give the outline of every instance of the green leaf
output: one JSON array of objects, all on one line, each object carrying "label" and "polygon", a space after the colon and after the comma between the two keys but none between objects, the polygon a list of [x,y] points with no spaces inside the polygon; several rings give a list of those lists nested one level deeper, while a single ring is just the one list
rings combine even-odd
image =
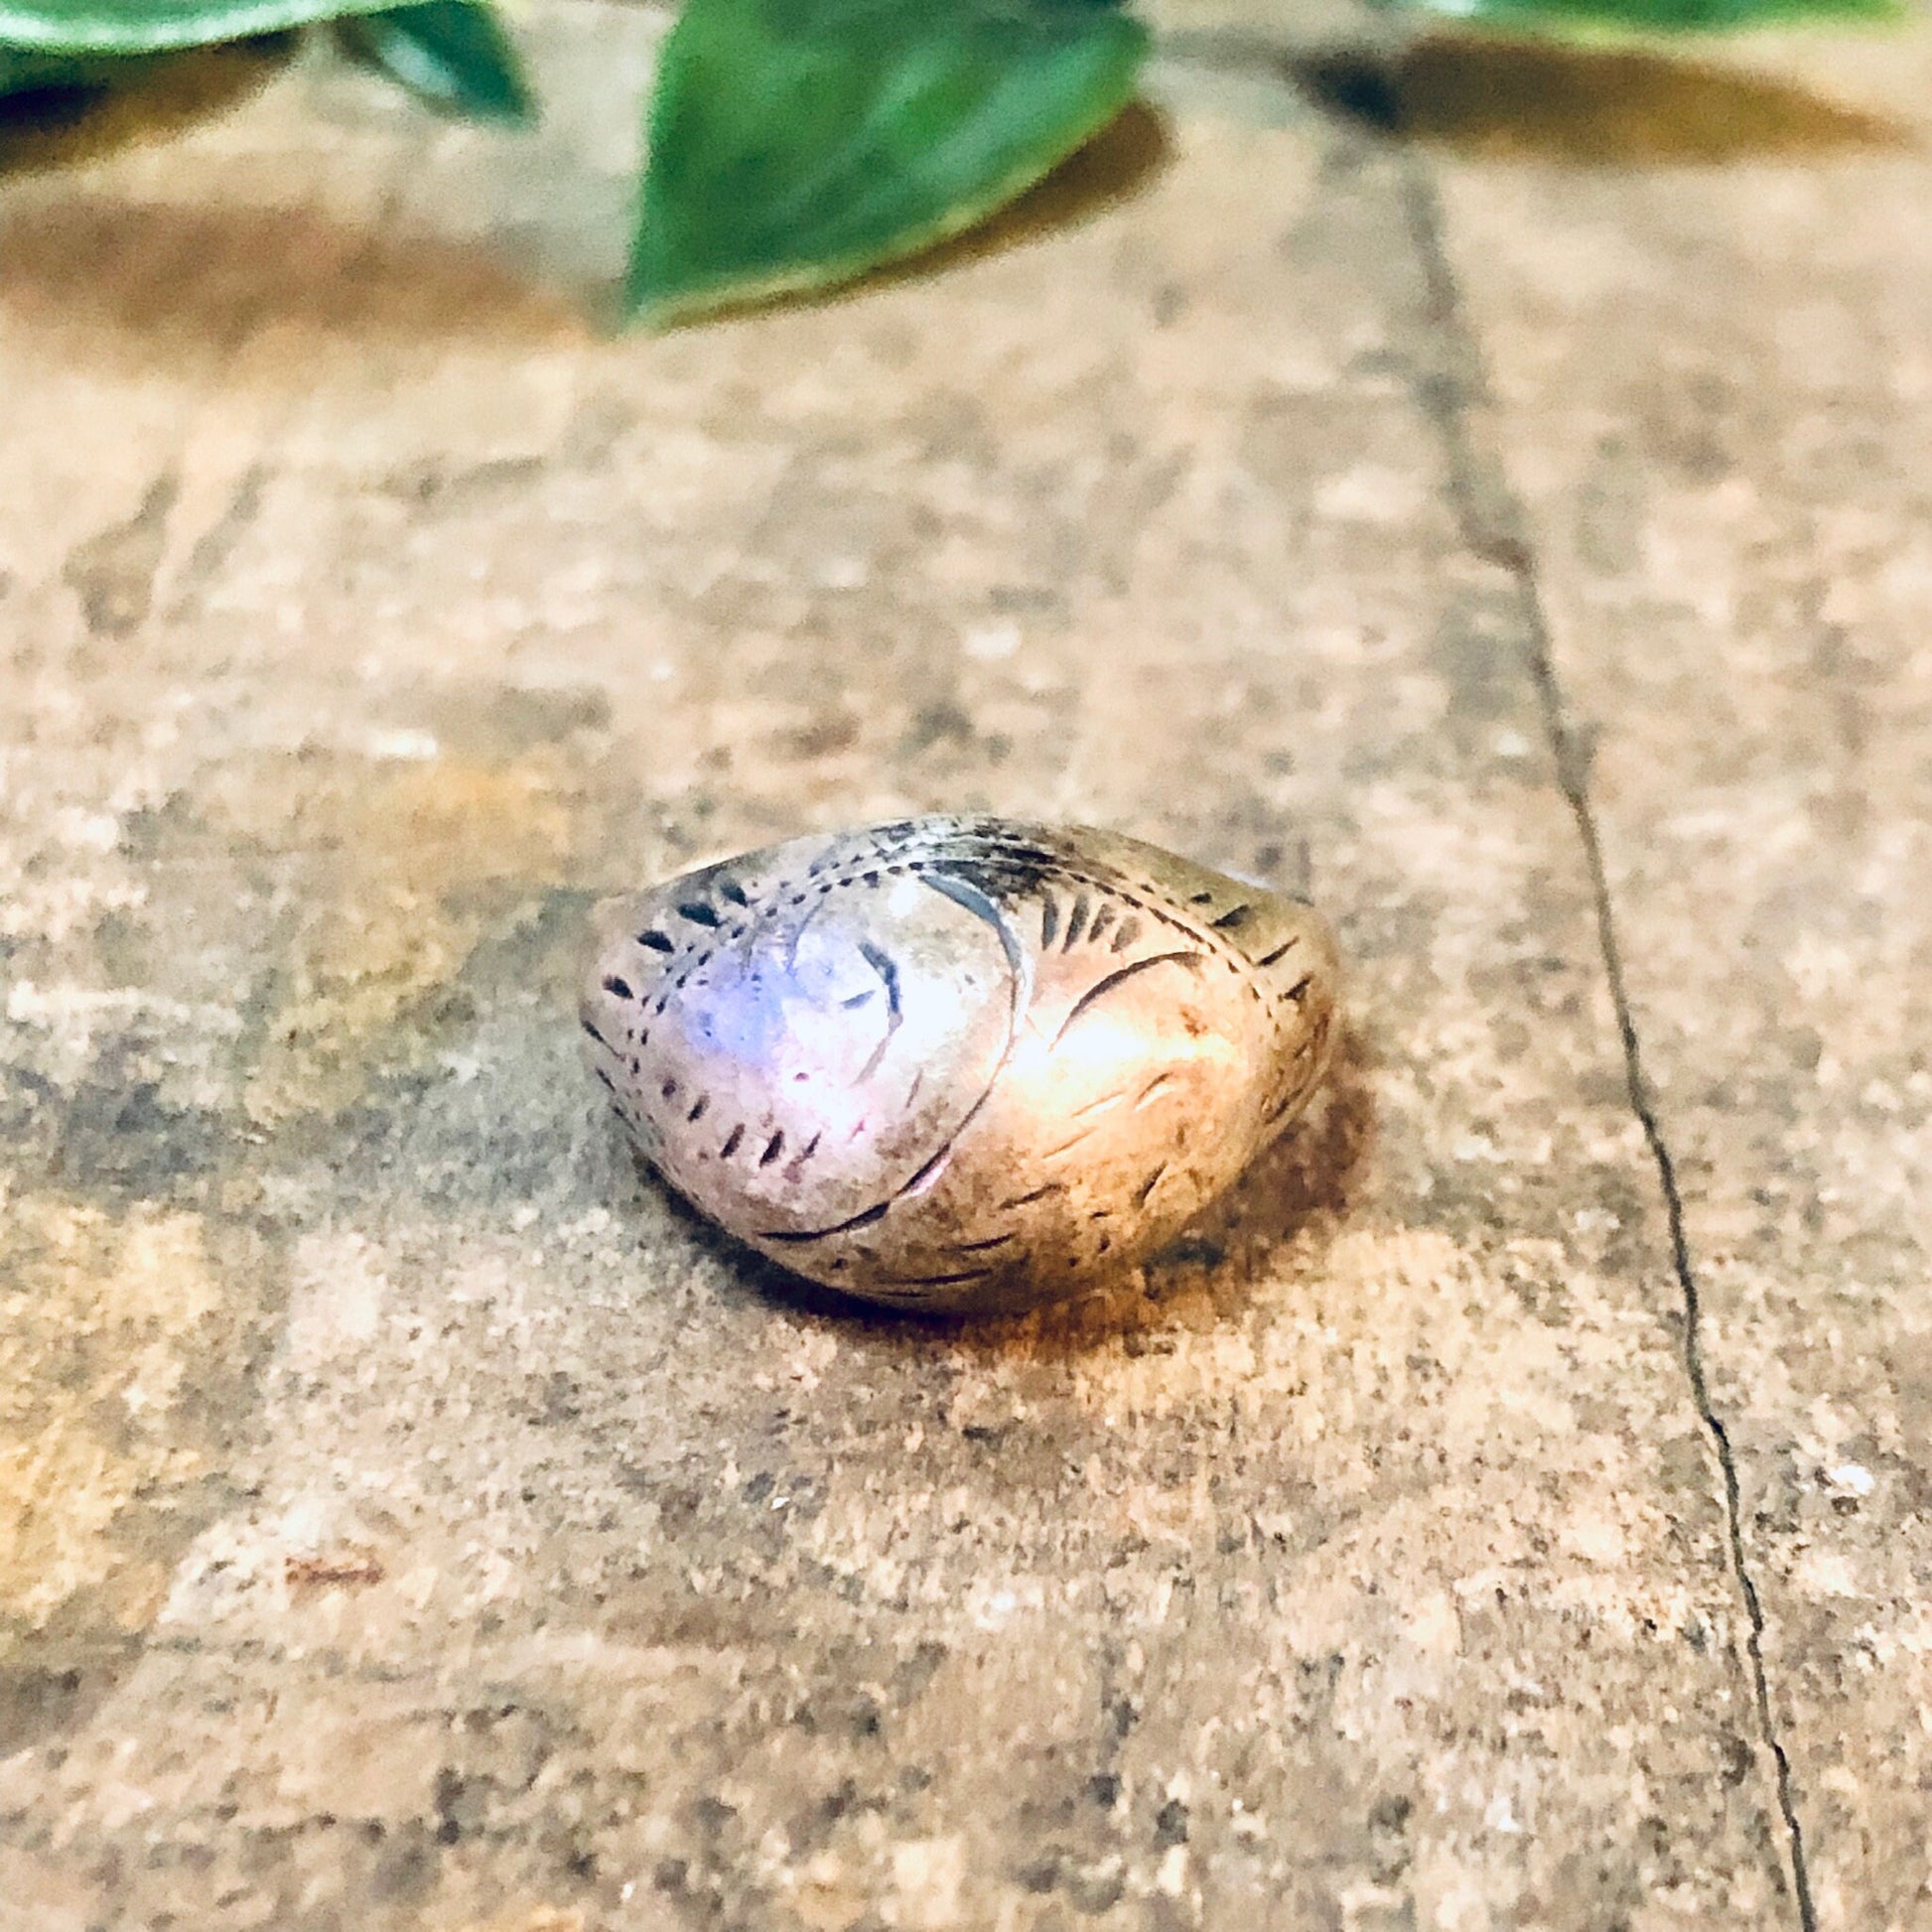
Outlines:
[{"label": "green leaf", "polygon": [[492,9],[479,0],[426,0],[338,23],[336,32],[353,58],[389,76],[438,111],[481,119],[527,125],[535,118],[534,101],[514,48]]},{"label": "green leaf", "polygon": [[381,10],[393,0],[0,0],[0,44],[9,50],[85,55],[141,54],[210,44],[275,32],[343,16]]},{"label": "green leaf", "polygon": [[110,64],[0,46],[0,97],[29,91],[92,89],[104,84],[103,69],[122,64],[134,69],[145,69],[146,63],[134,62]]},{"label": "green leaf", "polygon": [[665,43],[648,119],[649,160],[626,287],[628,310],[659,326],[710,308],[833,284],[962,230],[1028,188],[1112,118],[1132,97],[1148,37],[1109,0],[692,0]]},{"label": "green leaf", "polygon": [[1420,13],[1479,28],[1579,38],[1627,38],[1634,35],[1672,35],[1729,32],[1793,26],[1815,21],[1885,22],[1903,17],[1903,0],[1396,0],[1396,10]]}]

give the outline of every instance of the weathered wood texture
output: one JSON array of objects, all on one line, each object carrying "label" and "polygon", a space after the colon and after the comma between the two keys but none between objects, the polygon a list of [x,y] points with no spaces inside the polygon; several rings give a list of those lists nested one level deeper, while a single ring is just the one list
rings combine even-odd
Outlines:
[{"label": "weathered wood texture", "polygon": [[[650,342],[600,338],[584,303],[617,266],[654,16],[573,6],[531,22],[550,120],[531,141],[438,128],[356,79],[300,70],[174,135],[0,179],[0,1927],[351,1928],[872,1928],[1916,1932],[1931,1925],[1931,1076],[1932,669],[1920,616],[1932,575],[1932,167],[1922,150],[1927,42],[1760,56],[1783,79],[1607,57],[1427,49],[1392,67],[1280,48],[1248,10],[1173,9],[1161,98],[1085,168],[1077,215],[853,297]],[[1326,1106],[1211,1222],[1141,1276],[1068,1311],[946,1328],[837,1311],[746,1266],[636,1176],[579,1065],[572,1008],[590,900],[610,888],[800,830],[944,807],[1110,824],[1259,877],[1311,869],[1351,962],[1352,1028]]]}]

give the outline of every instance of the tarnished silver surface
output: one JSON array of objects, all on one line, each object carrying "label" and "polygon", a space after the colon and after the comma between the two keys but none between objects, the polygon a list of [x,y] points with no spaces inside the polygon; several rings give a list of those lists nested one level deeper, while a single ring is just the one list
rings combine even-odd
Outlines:
[{"label": "tarnished silver surface", "polygon": [[1219,1192],[1307,1100],[1327,1058],[1337,999],[1337,959],[1327,924],[1308,903],[1239,883],[1139,841],[1082,828],[1051,828],[983,817],[936,816],[777,844],[600,907],[601,943],[581,1011],[593,1067],[644,1155],[670,1184],[728,1231],[796,1273],[875,1302],[934,1309],[1013,1310],[1049,1302],[1162,1244]]}]

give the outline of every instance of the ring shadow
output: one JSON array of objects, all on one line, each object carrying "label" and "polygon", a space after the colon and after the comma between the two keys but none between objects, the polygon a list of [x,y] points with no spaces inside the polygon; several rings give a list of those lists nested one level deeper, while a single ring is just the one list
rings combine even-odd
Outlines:
[{"label": "ring shadow", "polygon": [[1481,157],[1593,166],[1719,165],[1763,158],[1819,158],[1849,152],[1905,152],[1920,145],[1910,126],[1882,114],[1838,101],[1778,76],[1633,48],[1598,48],[1487,38],[1428,36],[1392,57],[1353,47],[1275,57],[1280,68],[1307,98],[1325,111],[1375,130]]},{"label": "ring shadow", "polygon": [[[1120,1335],[1162,1326],[1171,1321],[1173,1297],[1204,1282],[1220,1315],[1232,1314],[1251,1300],[1272,1274],[1279,1251],[1314,1223],[1338,1224],[1362,1192],[1375,1141],[1372,1057],[1364,1035],[1353,1026],[1344,1029],[1322,1087],[1309,1112],[1259,1155],[1235,1183],[1180,1234],[1141,1265],[1064,1301],[1019,1314],[970,1314],[881,1306],[825,1288],[787,1271],[717,1227],[668,1188],[661,1189],[691,1240],[754,1297],[797,1314],[831,1321],[880,1341],[890,1352],[909,1352],[942,1341],[968,1355],[995,1356],[1021,1348],[1039,1361],[1071,1357]],[[656,1179],[641,1156],[631,1157],[645,1185]]]}]

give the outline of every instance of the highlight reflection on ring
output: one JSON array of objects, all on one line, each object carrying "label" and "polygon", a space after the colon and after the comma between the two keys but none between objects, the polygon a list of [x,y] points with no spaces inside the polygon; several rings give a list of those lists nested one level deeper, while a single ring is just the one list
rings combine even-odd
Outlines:
[{"label": "highlight reflection on ring", "polygon": [[1339,968],[1326,922],[1304,900],[1268,893],[1117,834],[938,815],[766,848],[608,904],[582,1015],[593,1068],[646,1158],[670,1184],[731,1233],[799,1274],[869,1300],[931,1309],[1015,1310],[1056,1299],[1146,1254],[1189,1221],[1301,1108],[1320,1076],[1333,1030]]}]

